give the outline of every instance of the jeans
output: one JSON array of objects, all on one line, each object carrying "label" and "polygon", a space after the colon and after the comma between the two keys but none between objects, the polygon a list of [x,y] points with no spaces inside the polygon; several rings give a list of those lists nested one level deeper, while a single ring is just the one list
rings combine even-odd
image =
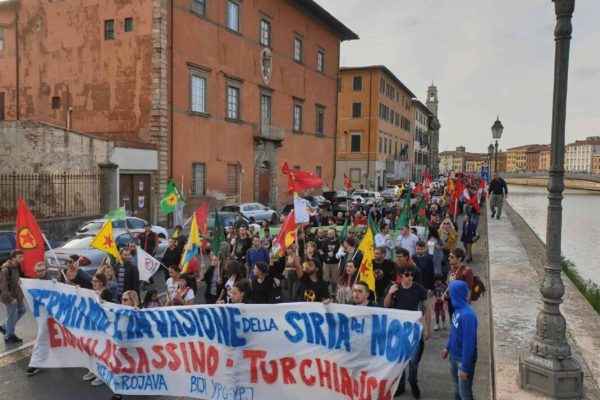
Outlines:
[{"label": "jeans", "polygon": [[474,379],[475,362],[473,366],[473,371],[468,371],[468,378],[466,381],[459,379],[459,371],[461,367],[461,363],[450,356],[450,371],[453,385],[454,389],[454,400],[470,400],[474,399],[472,391],[473,377]]},{"label": "jeans", "polygon": [[4,324],[5,330],[5,339],[6,339],[13,335],[15,330],[16,325],[20,318],[24,315],[26,311],[26,307],[24,301],[16,304],[5,304],[7,315],[7,320],[5,326]]},{"label": "jeans", "polygon": [[[413,355],[408,364],[408,380],[411,385],[418,383],[418,368],[424,349],[424,342],[421,338],[419,345],[419,347]],[[400,380],[400,386],[404,385],[406,378],[406,374],[404,370]]]}]

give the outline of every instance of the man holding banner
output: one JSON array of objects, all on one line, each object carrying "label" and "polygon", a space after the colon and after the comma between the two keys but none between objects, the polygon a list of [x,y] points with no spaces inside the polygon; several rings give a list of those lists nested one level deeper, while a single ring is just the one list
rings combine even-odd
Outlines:
[{"label": "man holding banner", "polygon": [[[408,264],[400,266],[399,271],[402,276],[401,282],[391,284],[384,299],[384,307],[389,308],[394,308],[400,310],[421,311],[423,314],[424,331],[419,344],[419,349],[413,355],[409,363],[409,369],[408,378],[414,399],[420,399],[420,389],[418,385],[418,366],[424,350],[424,342],[430,337],[431,308],[427,301],[427,292],[425,288],[418,283],[413,281],[418,272],[415,266]],[[405,391],[405,373],[403,372],[396,394],[399,395]]]}]

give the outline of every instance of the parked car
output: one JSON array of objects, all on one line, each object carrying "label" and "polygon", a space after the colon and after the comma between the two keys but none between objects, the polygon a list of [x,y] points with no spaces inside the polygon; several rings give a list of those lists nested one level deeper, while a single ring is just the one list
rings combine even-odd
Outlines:
[{"label": "parked car", "polygon": [[365,190],[357,190],[352,193],[352,196],[359,196],[363,199],[366,204],[373,204],[379,206],[381,205],[383,201],[383,197],[377,192],[373,192]]},{"label": "parked car", "polygon": [[[79,264],[81,269],[90,276],[93,276],[107,255],[104,251],[89,246],[96,234],[84,233],[76,236],[58,248],[45,252],[45,260],[48,267],[50,276],[56,276],[59,272],[59,264],[66,269],[67,259],[69,255],[76,254],[80,256]],[[132,238],[130,234],[123,229],[118,228],[113,230],[113,235],[118,249],[126,246],[131,242]],[[161,256],[164,252],[167,246],[167,240],[161,238],[156,252],[157,257]],[[139,240],[136,240],[139,246]]]},{"label": "parked car", "polygon": [[342,210],[346,211],[346,204],[341,205],[338,203],[345,203],[348,195],[345,190],[336,190],[332,191],[325,191],[322,195],[325,199],[329,200],[331,204],[330,209],[335,213]]},{"label": "parked car", "polygon": [[277,224],[278,220],[277,212],[259,203],[241,203],[243,204],[226,206],[222,207],[221,211],[226,211],[230,212],[241,213],[245,217],[252,223],[263,220],[265,220],[273,224]]},{"label": "parked car", "polygon": [[[230,226],[234,226],[238,218],[238,212],[224,211],[219,211],[219,218],[221,223],[221,227],[224,229]],[[210,212],[207,217],[207,222],[208,234],[211,238],[214,230],[215,222],[215,212]],[[246,224],[250,225],[251,223],[246,217],[242,216],[243,219]]]},{"label": "parked car", "polygon": [[349,207],[352,211],[352,209],[356,209],[357,201],[350,196],[348,197],[345,196],[335,197],[335,202],[332,203],[332,211],[334,215],[338,212],[347,212]]},{"label": "parked car", "polygon": [[[118,228],[123,229],[127,228],[134,233],[139,233],[143,232],[144,228],[148,221],[135,217],[126,217],[126,220],[112,220],[113,228]],[[106,219],[102,218],[100,219],[92,220],[84,223],[77,230],[76,234],[80,234],[89,233],[94,234],[98,232],[105,223]],[[155,232],[161,238],[168,238],[169,236],[167,230],[160,226],[152,225],[152,231]]]},{"label": "parked car", "polygon": [[[0,231],[0,266],[7,260],[9,255],[12,251],[16,249],[16,231],[5,230],[7,231]],[[49,242],[51,247],[55,248],[60,246],[60,243],[50,240]],[[45,250],[49,250],[48,245],[44,243]]]},{"label": "parked car", "polygon": [[396,188],[389,188],[384,190],[380,193],[384,201],[388,202],[391,201],[395,201],[397,198],[397,193],[398,193]]},{"label": "parked car", "polygon": [[331,201],[330,201],[323,196],[321,195],[316,195],[312,196],[305,196],[304,198],[310,202],[311,206],[315,207],[317,205],[320,210],[331,211]]}]

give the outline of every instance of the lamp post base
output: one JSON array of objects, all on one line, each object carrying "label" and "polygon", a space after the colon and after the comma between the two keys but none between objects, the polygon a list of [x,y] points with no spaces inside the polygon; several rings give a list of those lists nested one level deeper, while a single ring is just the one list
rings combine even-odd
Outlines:
[{"label": "lamp post base", "polygon": [[519,354],[519,362],[520,384],[523,389],[535,391],[542,393],[557,399],[579,399],[583,398],[583,373],[578,363],[574,359],[570,358],[563,360],[551,359],[532,354],[528,350]]}]

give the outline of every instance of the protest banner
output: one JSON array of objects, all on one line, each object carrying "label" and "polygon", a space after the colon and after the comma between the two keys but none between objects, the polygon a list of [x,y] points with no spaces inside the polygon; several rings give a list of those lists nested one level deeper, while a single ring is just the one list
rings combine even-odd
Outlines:
[{"label": "protest banner", "polygon": [[320,303],[303,303],[268,305],[200,305],[139,310],[106,302],[101,303],[93,291],[50,281],[23,279],[22,284],[27,300],[38,323],[38,336],[29,365],[42,368],[87,367],[104,381],[114,392],[129,395],[159,395],[182,396],[214,400],[320,399],[391,399],[405,365],[419,345],[422,329],[420,312]]}]

